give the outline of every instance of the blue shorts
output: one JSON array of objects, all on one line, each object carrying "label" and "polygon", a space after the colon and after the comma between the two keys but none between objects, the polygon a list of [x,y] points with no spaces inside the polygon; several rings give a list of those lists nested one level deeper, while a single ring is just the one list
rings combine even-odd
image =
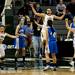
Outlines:
[{"label": "blue shorts", "polygon": [[58,52],[57,46],[57,42],[55,41],[49,41],[49,48],[51,55],[53,53],[57,54]]},{"label": "blue shorts", "polygon": [[17,49],[21,48],[25,48],[26,46],[26,38],[22,36],[18,37],[20,38],[16,38],[15,43],[15,48]]}]

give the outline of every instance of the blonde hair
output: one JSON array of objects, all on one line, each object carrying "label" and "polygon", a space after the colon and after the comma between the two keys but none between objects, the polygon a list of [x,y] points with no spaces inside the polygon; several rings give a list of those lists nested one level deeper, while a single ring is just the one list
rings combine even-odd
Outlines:
[{"label": "blonde hair", "polygon": [[20,21],[19,24],[20,25],[24,25],[25,17],[23,16]]}]

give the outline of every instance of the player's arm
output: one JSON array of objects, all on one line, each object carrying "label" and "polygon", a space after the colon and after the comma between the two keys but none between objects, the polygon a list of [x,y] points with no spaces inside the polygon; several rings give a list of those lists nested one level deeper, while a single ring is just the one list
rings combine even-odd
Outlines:
[{"label": "player's arm", "polygon": [[66,28],[70,31],[73,32],[75,32],[75,29],[71,28],[68,23],[68,19],[65,19]]},{"label": "player's arm", "polygon": [[44,13],[40,13],[36,12],[35,8],[34,8],[33,4],[30,4],[31,7],[33,12],[35,15],[40,17],[44,17],[46,15]]},{"label": "player's arm", "polygon": [[[71,31],[69,29],[67,36],[67,40],[69,38]],[[71,28],[72,24],[70,24],[70,26]]]},{"label": "player's arm", "polygon": [[17,36],[20,34],[18,32],[20,27],[19,24],[16,28],[15,33],[16,37]]},{"label": "player's arm", "polygon": [[46,47],[48,51],[48,28],[46,28]]},{"label": "player's arm", "polygon": [[41,28],[42,28],[43,25],[39,24],[34,20],[35,24]]},{"label": "player's arm", "polygon": [[71,31],[71,27],[69,27],[68,20],[69,19],[65,19],[65,24],[67,29]]},{"label": "player's arm", "polygon": [[7,33],[6,32],[6,36],[12,38],[16,38],[18,37]]},{"label": "player's arm", "polygon": [[31,35],[33,35],[33,25],[32,21],[30,27],[31,31]]},{"label": "player's arm", "polygon": [[68,31],[67,38],[68,39],[70,35],[71,31]]},{"label": "player's arm", "polygon": [[65,16],[65,12],[63,12],[63,15],[59,17],[59,16],[54,15],[54,19],[62,20],[64,17]]}]

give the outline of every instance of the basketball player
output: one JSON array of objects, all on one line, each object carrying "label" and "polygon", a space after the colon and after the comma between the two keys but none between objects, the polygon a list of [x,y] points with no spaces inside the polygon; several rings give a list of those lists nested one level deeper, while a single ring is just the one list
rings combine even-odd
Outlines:
[{"label": "basketball player", "polygon": [[12,38],[18,38],[16,36],[8,34],[9,33],[5,33],[5,26],[4,25],[0,25],[0,63],[4,62],[2,60],[5,56],[5,52],[6,46],[7,45],[3,44],[3,40],[4,40],[6,36]]},{"label": "basketball player", "polygon": [[[52,21],[50,20],[48,20],[47,25],[46,29],[45,27],[46,31],[45,29],[46,33],[45,32],[46,36],[45,38],[46,38],[45,44],[46,43],[45,47],[45,51],[46,63],[47,66],[44,68],[44,71],[50,68],[50,59],[49,55],[51,54],[53,61],[53,66],[55,71],[56,69],[56,64],[57,62],[56,55],[58,52],[57,47],[57,43],[56,34],[55,30],[52,25]],[[38,26],[42,27],[44,26],[40,25],[35,21],[35,22]]]},{"label": "basketball player", "polygon": [[[19,52],[20,54],[22,50],[23,64],[25,60],[25,49],[26,45],[25,41],[26,37],[25,32],[25,27],[24,23],[25,21],[25,17],[22,17],[20,22],[17,26],[16,28],[15,35],[19,36],[20,37],[16,38],[15,45],[16,50],[17,48],[15,55],[15,62],[17,62],[17,57],[19,56]],[[21,49],[21,50],[20,51],[20,49]]]},{"label": "basketball player", "polygon": [[[75,60],[75,16],[73,19],[73,23],[72,21],[71,26],[69,26],[68,19],[65,19],[66,26],[69,31],[73,33],[73,41],[74,53],[73,57]],[[72,71],[74,70],[74,62],[72,58],[71,65],[73,66]]]},{"label": "basketball player", "polygon": [[[49,20],[53,21],[54,19],[58,19],[59,20],[63,19],[63,17],[65,16],[65,9],[62,16],[59,17],[55,15],[52,14],[52,10],[49,7],[46,12],[47,14],[44,13],[38,13],[38,12],[36,12],[36,10],[34,8],[33,4],[30,4],[31,7],[34,14],[37,16],[41,17],[45,19],[43,20],[43,26],[41,32],[42,39],[41,38],[42,42],[46,41],[46,37],[47,35],[45,34],[46,33],[46,26],[47,26],[47,22]],[[47,44],[45,44],[45,47],[46,47]],[[45,48],[46,49],[46,48]],[[45,51],[46,51],[46,50]]]},{"label": "basketball player", "polygon": [[[22,17],[20,22],[16,29],[15,35],[16,34],[18,36],[20,36],[16,39],[16,43],[15,46],[17,50],[16,51],[15,56],[16,56],[15,60],[17,63],[17,58],[19,54],[19,53],[22,49],[22,53],[23,63],[25,66],[25,54],[26,48],[28,44],[27,45],[27,41],[30,42],[31,40],[30,34],[31,35],[32,35],[32,31],[30,27],[30,18],[27,16],[23,17]],[[26,24],[24,24],[24,23],[26,19]],[[16,65],[16,67],[17,67],[17,66]]]},{"label": "basketball player", "polygon": [[37,11],[35,10],[33,4],[30,4],[31,7],[34,14],[37,16],[44,18],[43,22],[43,26],[41,32],[42,36],[41,34],[42,38],[42,40],[41,38],[42,42],[47,39],[45,38],[46,36],[45,32],[46,34],[45,30],[47,29],[45,29],[47,25],[47,21],[50,20],[54,21],[52,20],[56,19],[60,20],[63,19],[63,18],[65,14],[65,10],[64,9],[63,15],[59,17],[55,15],[52,14],[52,10],[49,8],[48,8],[46,13],[48,14],[42,13],[35,12]]},{"label": "basketball player", "polygon": [[49,19],[53,21],[54,19],[58,19],[59,20],[63,19],[63,18],[65,14],[65,10],[64,9],[63,15],[59,17],[55,15],[52,14],[52,10],[49,8],[47,9],[46,14],[44,13],[40,13],[36,12],[36,10],[34,8],[33,4],[30,4],[31,7],[33,12],[36,16],[43,17],[44,18],[43,23],[44,26],[47,25],[47,22]]}]

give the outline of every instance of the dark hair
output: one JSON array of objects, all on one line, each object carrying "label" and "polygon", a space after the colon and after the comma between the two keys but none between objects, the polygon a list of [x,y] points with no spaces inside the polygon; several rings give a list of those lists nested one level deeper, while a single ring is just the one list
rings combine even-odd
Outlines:
[{"label": "dark hair", "polygon": [[48,26],[52,27],[52,23],[53,25],[52,20],[48,20],[47,23]]},{"label": "dark hair", "polygon": [[4,25],[0,25],[0,27],[4,27],[5,29],[5,26]]},{"label": "dark hair", "polygon": [[42,13],[43,12],[42,8],[38,8],[37,11],[38,13]]},{"label": "dark hair", "polygon": [[52,33],[52,35],[55,31],[52,25],[53,24],[52,20],[48,20],[47,23],[47,24],[51,29]]},{"label": "dark hair", "polygon": [[24,25],[28,24],[27,23],[27,19],[25,15],[25,18]]}]

